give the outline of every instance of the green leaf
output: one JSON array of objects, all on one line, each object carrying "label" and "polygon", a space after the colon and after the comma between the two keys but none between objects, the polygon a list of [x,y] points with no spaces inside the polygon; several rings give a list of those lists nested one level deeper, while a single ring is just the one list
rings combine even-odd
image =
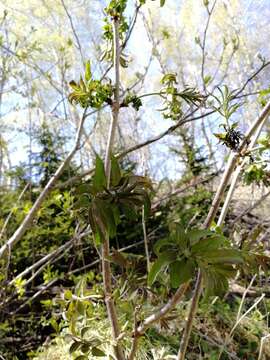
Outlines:
[{"label": "green leaf", "polygon": [[96,158],[95,168],[95,172],[93,178],[93,187],[96,192],[100,192],[103,191],[107,184],[106,183],[106,177],[105,173],[104,164],[101,158],[97,155]]},{"label": "green leaf", "polygon": [[160,7],[163,7],[165,5],[165,1],[167,0],[160,0]]},{"label": "green leaf", "polygon": [[233,265],[223,264],[215,264],[217,265],[212,265],[211,268],[214,272],[219,274],[227,278],[227,279],[232,278],[236,275],[237,271],[238,270],[234,268]]},{"label": "green leaf", "polygon": [[184,260],[174,262],[169,266],[170,272],[171,287],[176,288],[178,287],[182,284],[190,280],[195,270],[195,265],[194,261],[187,259],[182,259]]},{"label": "green leaf", "polygon": [[160,250],[165,246],[167,246],[171,244],[171,239],[169,238],[162,238],[164,239],[160,239],[154,244],[154,248],[153,249],[155,254],[158,256],[160,255]]},{"label": "green leaf", "polygon": [[193,246],[191,250],[193,254],[212,251],[213,250],[218,250],[224,243],[227,239],[225,237],[216,235],[217,236],[213,236],[206,238],[202,239]]},{"label": "green leaf", "polygon": [[93,328],[89,326],[85,326],[87,327],[83,327],[81,330],[81,337],[84,337],[84,335],[87,335],[85,334]]},{"label": "green leaf", "polygon": [[74,359],[76,360],[88,360],[88,356],[84,355],[79,355],[79,356]]},{"label": "green leaf", "polygon": [[192,246],[198,242],[198,241],[204,237],[205,238],[209,236],[213,235],[213,232],[209,231],[211,230],[201,229],[193,229],[188,232],[188,236],[190,243]]},{"label": "green leaf", "polygon": [[90,61],[87,61],[85,65],[85,79],[87,82],[91,80],[92,76],[91,70],[91,66]]},{"label": "green leaf", "polygon": [[164,267],[168,265],[173,262],[176,258],[176,253],[171,251],[166,251],[168,252],[163,252],[154,263],[152,266],[150,271],[148,275],[148,284],[151,286],[155,281],[158,275]]},{"label": "green leaf", "polygon": [[101,221],[103,225],[103,229],[99,229],[101,230],[105,230],[107,234],[113,237],[116,235],[116,226],[113,212],[109,204],[102,200],[97,198],[93,201],[93,208],[95,215],[95,217],[99,219],[99,221]]},{"label": "green leaf", "polygon": [[84,305],[82,301],[78,300],[76,303],[76,309],[80,315],[84,316],[85,314],[85,310]]},{"label": "green leaf", "polygon": [[114,219],[114,221],[116,226],[120,224],[121,220],[120,216],[120,212],[118,206],[114,204],[111,204],[111,209],[113,213]]},{"label": "green leaf", "polygon": [[125,215],[127,219],[132,220],[136,220],[138,216],[137,215],[137,211],[136,213],[135,206],[133,204],[126,201],[123,203],[121,203],[121,209],[124,214]]},{"label": "green leaf", "polygon": [[208,272],[203,272],[203,277],[204,283],[206,288],[205,293],[206,298],[212,296],[222,296],[227,292],[228,288],[228,279],[219,273],[214,271],[206,271]]},{"label": "green leaf", "polygon": [[100,245],[102,241],[102,233],[100,229],[96,223],[94,216],[92,206],[89,210],[88,215],[88,220],[91,227],[92,231],[94,235],[95,243],[96,245]]},{"label": "green leaf", "polygon": [[112,155],[111,156],[111,185],[113,186],[117,186],[119,183],[121,179],[121,170],[118,163],[117,159]]},{"label": "green leaf", "polygon": [[69,349],[69,353],[71,354],[78,350],[82,344],[80,343],[82,342],[78,342],[76,341],[72,343]]},{"label": "green leaf", "polygon": [[175,236],[175,241],[179,248],[182,252],[186,250],[188,248],[189,244],[189,237],[188,235],[183,228],[179,225],[178,224],[176,229]]},{"label": "green leaf", "polygon": [[241,264],[244,262],[243,255],[242,255],[240,250],[232,249],[219,249],[215,250],[212,250],[203,255],[203,258],[211,264],[216,264],[220,263],[225,264]]},{"label": "green leaf", "polygon": [[89,194],[90,190],[91,192],[91,188],[90,184],[84,183],[81,184],[77,187],[75,191],[77,192],[75,193],[79,195],[84,194]]},{"label": "green leaf", "polygon": [[69,84],[72,89],[76,90],[76,91],[80,89],[77,83],[73,80],[72,81],[71,80]]},{"label": "green leaf", "polygon": [[90,345],[88,344],[83,344],[80,350],[82,350],[80,351],[84,353],[84,354],[89,352],[90,348]]},{"label": "green leaf", "polygon": [[93,347],[91,351],[92,351],[92,355],[98,357],[103,357],[107,355],[100,349],[95,347]]},{"label": "green leaf", "polygon": [[161,80],[161,83],[164,84],[168,84],[177,83],[176,74],[172,73],[167,73],[169,74],[165,74]]}]

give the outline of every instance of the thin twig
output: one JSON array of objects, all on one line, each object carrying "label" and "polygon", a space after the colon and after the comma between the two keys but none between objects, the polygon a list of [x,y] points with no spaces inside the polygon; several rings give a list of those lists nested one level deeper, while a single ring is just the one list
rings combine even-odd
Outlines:
[{"label": "thin twig", "polygon": [[233,225],[238,222],[241,218],[253,210],[257,207],[270,195],[270,191],[269,191],[265,194],[252,205],[250,206],[242,212],[232,221],[231,225]]},{"label": "thin twig", "polygon": [[257,274],[255,274],[252,278],[248,286],[245,290],[242,296],[241,302],[239,306],[237,315],[236,320],[238,321],[240,318],[241,314],[245,299],[257,276]]},{"label": "thin twig", "polygon": [[175,293],[169,301],[163,306],[158,310],[144,320],[140,326],[136,329],[136,332],[137,336],[142,336],[149,327],[153,324],[157,322],[165,316],[179,303],[189,286],[189,282],[187,282],[179,287]]},{"label": "thin twig", "polygon": [[207,8],[208,16],[204,32],[203,37],[203,41],[201,45],[202,52],[202,56],[201,73],[201,77],[203,85],[204,90],[206,93],[206,85],[204,79],[205,78],[204,74],[206,55],[206,46],[207,34],[209,27],[211,18],[215,7],[217,2],[217,0],[215,0],[213,4],[211,9],[209,10],[207,6]]},{"label": "thin twig", "polygon": [[133,334],[133,339],[132,346],[130,354],[128,358],[129,360],[133,360],[135,356],[137,348],[139,337],[143,336],[146,331],[149,327],[163,318],[170,312],[174,309],[175,306],[179,303],[189,286],[189,282],[187,282],[179,287],[175,293],[169,301],[163,306],[145,319],[140,326],[136,327]]},{"label": "thin twig", "polygon": [[265,341],[269,339],[270,335],[270,334],[266,334],[268,335],[264,336],[261,338],[260,347],[259,355],[257,360],[261,360],[263,359],[262,355],[263,357],[263,349]]},{"label": "thin twig", "polygon": [[65,4],[64,0],[61,0],[62,5],[68,17],[71,27],[74,37],[75,37],[78,49],[79,50],[82,62],[83,65],[84,63],[84,58],[83,54],[82,49],[79,38],[75,29],[73,22],[72,17],[69,12]]},{"label": "thin twig", "polygon": [[235,324],[231,330],[226,340],[225,341],[223,346],[219,354],[218,359],[219,360],[221,360],[220,359],[225,347],[227,346],[231,338],[233,333],[236,328],[240,323],[255,307],[264,299],[265,295],[266,294],[262,294],[260,298],[256,300],[254,304],[238,319],[237,320]]}]

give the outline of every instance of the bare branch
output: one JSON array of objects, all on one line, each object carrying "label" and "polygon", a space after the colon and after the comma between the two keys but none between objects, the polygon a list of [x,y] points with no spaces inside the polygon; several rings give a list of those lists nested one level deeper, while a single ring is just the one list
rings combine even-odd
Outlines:
[{"label": "bare branch", "polygon": [[28,228],[31,224],[37,212],[40,208],[43,202],[48,195],[51,191],[59,178],[62,174],[65,169],[68,165],[78,149],[79,149],[82,132],[85,119],[86,109],[85,110],[79,124],[76,136],[74,145],[65,159],[56,171],[40,194],[27,215],[26,216],[21,224],[15,232],[10,238],[0,249],[0,259],[4,257],[7,251],[10,251],[15,244],[21,239]]},{"label": "bare branch", "polygon": [[65,4],[64,0],[61,0],[62,5],[68,17],[71,27],[73,34],[76,40],[78,50],[79,50],[82,62],[83,64],[84,62],[84,58],[83,54],[82,49],[79,38],[75,29],[73,22],[72,17],[69,12]]}]

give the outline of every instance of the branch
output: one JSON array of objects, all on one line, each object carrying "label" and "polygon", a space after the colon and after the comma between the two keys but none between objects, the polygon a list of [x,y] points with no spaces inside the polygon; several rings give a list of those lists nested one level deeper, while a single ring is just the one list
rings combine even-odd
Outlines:
[{"label": "branch", "polygon": [[266,67],[270,65],[270,61],[266,62],[263,62],[263,63],[260,68],[253,73],[246,81],[242,86],[236,93],[234,96],[235,98],[239,97],[240,94],[244,91],[247,86],[261,71]]},{"label": "branch", "polygon": [[[239,151],[236,153],[232,153],[228,162],[227,167],[225,171],[213,201],[207,217],[204,223],[204,228],[209,228],[217,213],[219,206],[224,194],[226,188],[236,165],[237,161],[241,155],[242,150],[246,147],[246,145],[250,140],[253,135],[268,116],[270,112],[270,100],[268,102],[258,117],[253,123],[248,130],[242,142],[239,147]],[[199,269],[197,280],[187,321],[177,357],[177,360],[185,360],[186,351],[189,341],[193,323],[194,318],[196,314],[199,300],[202,289],[202,274]]]},{"label": "branch", "polygon": [[[60,256],[64,255],[66,251],[70,250],[75,240],[79,240],[88,235],[92,231],[88,230],[87,230],[79,234],[77,229],[76,228],[74,236],[67,242],[58,248],[54,250],[50,253],[43,257],[33,264],[27,268],[19,274],[8,283],[8,287],[9,286],[13,284],[19,279],[25,277],[28,273],[32,272],[36,269],[39,268],[37,272],[35,272],[31,277],[31,281],[34,277],[33,276],[37,274],[38,271],[39,273],[41,268],[42,270],[44,266],[46,266],[54,260],[54,262],[58,260],[60,254]],[[31,282],[27,279],[27,283]]]},{"label": "branch", "polygon": [[[111,160],[110,160],[115,138],[115,136],[118,120],[120,105],[120,55],[119,32],[119,20],[117,16],[113,19],[114,61],[115,81],[114,100],[112,106],[111,120],[106,150],[105,161],[105,170],[108,189],[110,186]],[[114,343],[114,350],[117,360],[124,360],[124,353],[122,348],[117,341],[120,333],[119,324],[115,305],[112,292],[112,278],[110,264],[108,260],[110,253],[110,247],[109,236],[107,235],[102,244],[102,266],[105,301],[108,315],[112,330],[112,339]]]},{"label": "branch", "polygon": [[82,62],[83,63],[84,63],[84,59],[82,51],[82,49],[79,38],[76,32],[73,22],[72,17],[69,12],[65,4],[64,0],[61,0],[62,5],[68,17],[71,27],[72,31],[77,43],[77,46],[79,50]]},{"label": "branch", "polygon": [[[155,136],[139,144],[133,146],[124,151],[117,155],[117,159],[121,159],[127,155],[142,148],[160,140],[166,136],[170,135],[178,128],[183,125],[192,121],[195,121],[203,118],[210,115],[214,114],[217,110],[212,110],[205,113],[196,117],[192,117],[192,116],[197,110],[196,108],[196,110],[187,115],[182,119],[181,119],[174,125],[173,125],[166,130]],[[69,180],[58,185],[59,188],[63,188],[72,184],[77,181],[78,181],[86,176],[93,174],[94,169],[88,169],[81,174],[70,178]]]},{"label": "branch", "polygon": [[[243,168],[247,162],[248,158],[244,158],[237,167],[234,173],[232,181],[224,203],[217,224],[217,226],[221,226],[222,222],[223,223],[228,211],[230,203],[236,187],[237,183],[238,180]],[[249,152],[249,150],[254,148],[255,145],[265,123],[267,119],[267,117],[265,117],[258,128],[247,149],[246,151]]]},{"label": "branch", "polygon": [[204,79],[204,72],[206,56],[206,51],[205,53],[207,34],[210,23],[211,17],[217,2],[217,0],[215,0],[211,9],[210,11],[207,6],[208,17],[205,28],[203,36],[203,42],[201,46],[202,52],[202,59],[201,72],[201,76],[204,90],[206,93],[206,87]]},{"label": "branch", "polygon": [[75,143],[73,147],[69,153],[66,158],[59,167],[49,181],[36,200],[28,214],[26,216],[21,224],[15,232],[5,244],[0,249],[0,259],[5,256],[6,252],[10,252],[13,246],[21,239],[28,228],[31,224],[36,214],[40,208],[43,202],[50,192],[65,169],[69,164],[76,152],[79,148],[83,127],[85,119],[86,109],[85,110],[80,121],[76,136]]},{"label": "branch", "polygon": [[142,336],[149,327],[154,323],[155,323],[168,314],[179,302],[182,298],[186,291],[189,285],[189,281],[179,287],[176,292],[170,300],[162,307],[154,313],[145,319],[141,325],[137,328],[136,333],[137,336]]},{"label": "branch", "polygon": [[270,191],[269,191],[265,194],[252,205],[250,206],[241,213],[235,218],[231,224],[232,225],[233,225],[238,221],[244,216],[250,212],[258,206],[270,195]]},{"label": "branch", "polygon": [[130,354],[128,358],[128,360],[133,360],[135,356],[137,348],[139,336],[140,338],[150,326],[157,322],[165,316],[179,303],[186,291],[189,285],[189,281],[178,288],[178,289],[171,299],[163,306],[158,310],[151,315],[146,318],[141,325],[134,330],[132,346]]}]

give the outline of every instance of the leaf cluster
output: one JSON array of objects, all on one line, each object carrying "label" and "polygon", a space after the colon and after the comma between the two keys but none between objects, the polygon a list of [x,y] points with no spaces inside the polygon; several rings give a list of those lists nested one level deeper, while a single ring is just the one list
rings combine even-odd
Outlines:
[{"label": "leaf cluster", "polygon": [[269,186],[270,184],[270,174],[268,170],[267,172],[267,164],[259,164],[253,163],[255,164],[250,164],[244,172],[243,177],[244,183],[248,185],[254,183],[258,185],[262,184],[265,186]]},{"label": "leaf cluster", "polygon": [[230,91],[227,85],[224,85],[223,88],[217,87],[218,92],[219,90],[220,97],[217,96],[213,94],[211,96],[216,100],[217,104],[217,106],[213,105],[212,106],[217,112],[225,118],[226,122],[227,126],[228,125],[228,121],[231,117],[231,116],[244,104],[235,102],[236,98],[235,99],[236,93],[238,91],[234,90]]},{"label": "leaf cluster", "polygon": [[127,0],[111,0],[108,6],[104,9],[105,13],[113,18],[118,18],[122,16],[126,8],[127,4]]},{"label": "leaf cluster", "polygon": [[195,273],[199,268],[202,272],[206,296],[221,295],[228,289],[228,279],[235,276],[238,266],[244,263],[244,254],[239,250],[231,247],[228,239],[221,234],[207,230],[194,229],[185,232],[180,225],[176,225],[175,231],[171,233],[169,237],[160,240],[155,244],[154,249],[157,259],[152,266],[148,279],[149,285],[152,285],[157,279],[160,272],[167,267],[170,275],[171,287],[176,288],[183,283],[190,281]]},{"label": "leaf cluster", "polygon": [[172,73],[167,73],[169,74],[164,75],[161,82],[164,86],[160,93],[164,99],[164,103],[165,107],[161,110],[163,113],[164,118],[169,118],[173,120],[177,120],[181,116],[183,112],[182,107],[183,107],[182,100],[183,100],[189,105],[193,105],[198,106],[204,101],[204,97],[199,91],[194,88],[188,87],[181,91],[178,90],[177,85],[177,81],[176,74]]},{"label": "leaf cluster", "polygon": [[111,157],[111,166],[110,185],[107,184],[108,180],[106,176],[103,162],[98,155],[96,159],[95,171],[91,185],[87,184],[82,184],[78,190],[80,194],[76,206],[88,221],[92,229],[97,244],[101,243],[106,236],[115,237],[117,225],[121,222],[121,214],[123,214],[129,219],[137,219],[137,212],[144,206],[146,218],[149,215],[151,207],[150,199],[148,191],[152,189],[151,183],[148,178],[131,174],[124,174],[120,168],[118,162],[114,156]]},{"label": "leaf cluster", "polygon": [[[80,351],[82,354],[75,357],[75,360],[88,360],[90,355],[97,357],[103,357],[107,355],[98,347],[99,345],[100,347],[101,343],[99,339],[90,339],[77,338],[71,345],[69,349],[70,354],[74,354],[75,352]],[[88,329],[87,327],[82,329],[82,337],[84,334]]]},{"label": "leaf cluster", "polygon": [[[121,41],[124,41],[125,36],[129,29],[129,26],[125,16],[124,17],[124,12],[126,8],[127,4],[127,0],[111,0],[108,6],[104,10],[107,16],[104,20],[103,33],[103,38],[106,42],[106,48],[103,52],[101,57],[101,61],[103,60],[112,61],[114,52],[113,45],[113,28],[112,24],[111,19],[119,21],[119,28],[118,26],[119,37]],[[120,59],[120,65],[125,68],[128,66],[127,56],[121,52]]]},{"label": "leaf cluster", "polygon": [[78,104],[83,108],[90,107],[96,109],[100,109],[104,103],[112,104],[111,98],[113,94],[113,87],[109,81],[104,83],[100,80],[94,80],[92,77],[90,62],[88,61],[85,67],[85,78],[83,81],[82,77],[79,82],[71,81],[69,85],[70,85],[73,90],[74,91],[69,94],[68,98],[71,103]]},{"label": "leaf cluster", "polygon": [[234,123],[231,125],[221,124],[225,131],[224,133],[214,133],[215,136],[219,139],[221,143],[225,145],[231,149],[235,151],[237,151],[239,147],[241,141],[244,137],[244,135],[238,130],[236,130],[238,123]]},{"label": "leaf cluster", "polygon": [[142,101],[141,100],[136,94],[132,93],[128,93],[126,97],[124,99],[122,104],[121,105],[122,107],[126,107],[130,105],[137,111],[139,110],[142,105]]}]

